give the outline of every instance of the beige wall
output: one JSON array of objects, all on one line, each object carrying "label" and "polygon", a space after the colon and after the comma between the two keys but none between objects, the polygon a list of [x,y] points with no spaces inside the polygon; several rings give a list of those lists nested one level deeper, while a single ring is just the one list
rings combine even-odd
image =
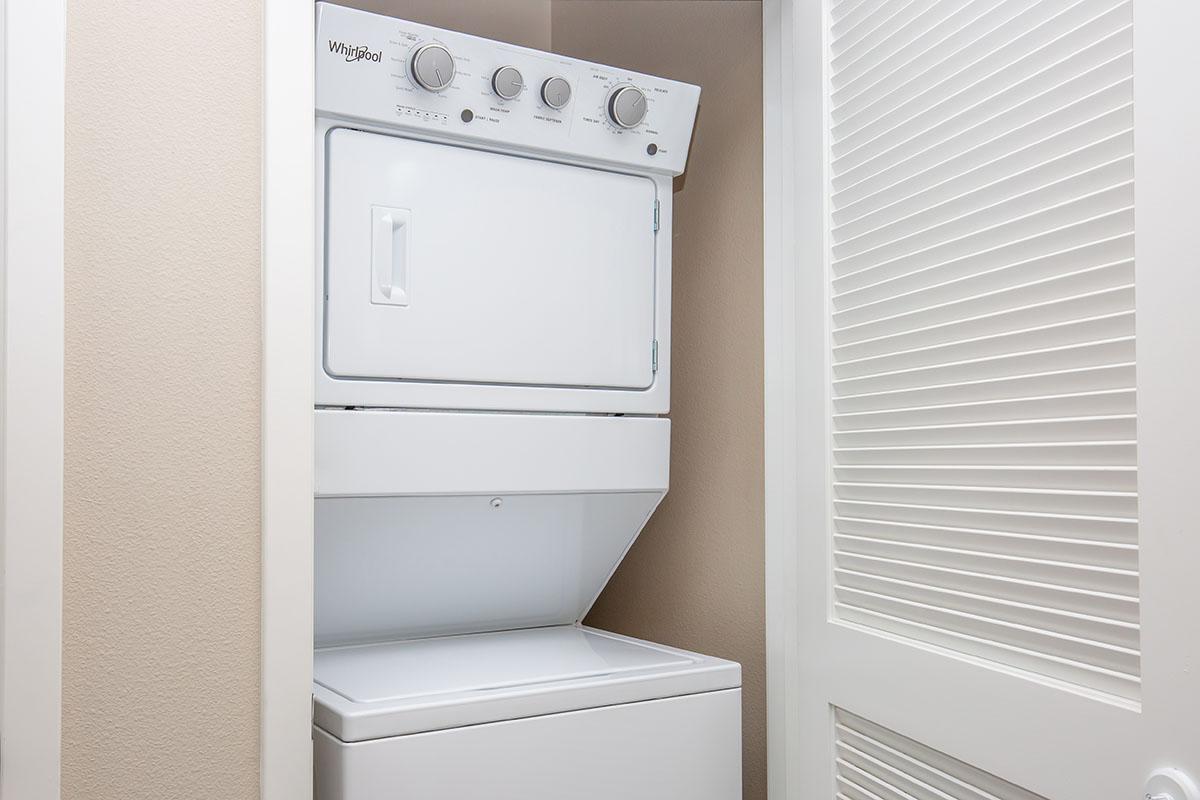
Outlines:
[{"label": "beige wall", "polygon": [[551,0],[335,0],[338,4],[436,26],[528,47],[545,50],[550,49],[551,33]]},{"label": "beige wall", "polygon": [[68,800],[164,800],[202,798],[245,800],[258,797],[260,242],[260,4],[251,0],[208,0],[203,3],[68,0],[66,188],[66,375],[62,797]]},{"label": "beige wall", "polygon": [[552,7],[552,45],[558,52],[694,83],[702,86],[701,104],[686,176],[676,182],[673,240],[672,462],[670,491],[586,621],[599,627],[741,661],[744,684],[744,798],[765,799],[764,566],[762,380],[762,256],[761,5],[743,0],[556,0]]}]

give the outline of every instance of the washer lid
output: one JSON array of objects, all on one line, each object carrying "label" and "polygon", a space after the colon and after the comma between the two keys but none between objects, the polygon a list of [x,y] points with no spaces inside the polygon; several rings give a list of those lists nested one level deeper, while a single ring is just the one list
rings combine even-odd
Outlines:
[{"label": "washer lid", "polygon": [[576,626],[549,627],[319,649],[313,659],[317,725],[344,741],[355,741],[737,687],[740,683],[740,667],[731,662]]},{"label": "washer lid", "polygon": [[315,656],[315,681],[356,703],[411,701],[443,694],[509,688],[693,663],[690,657],[571,627],[553,627],[404,641],[321,650]]}]

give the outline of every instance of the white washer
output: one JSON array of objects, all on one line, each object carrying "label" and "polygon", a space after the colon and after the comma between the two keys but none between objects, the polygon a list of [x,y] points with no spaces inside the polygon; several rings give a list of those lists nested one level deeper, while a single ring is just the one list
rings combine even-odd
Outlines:
[{"label": "white washer", "polygon": [[317,800],[464,800],[594,798],[733,800],[740,797],[740,668],[736,663],[590,629],[580,622],[668,489],[670,436],[669,395],[671,177],[683,171],[698,101],[697,87],[318,2],[317,91],[319,251],[317,343],[314,731]]}]

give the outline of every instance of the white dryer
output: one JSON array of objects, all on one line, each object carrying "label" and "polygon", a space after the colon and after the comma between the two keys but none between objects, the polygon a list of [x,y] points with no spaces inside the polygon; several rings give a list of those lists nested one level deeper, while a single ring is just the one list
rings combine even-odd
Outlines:
[{"label": "white dryer", "polygon": [[314,734],[317,800],[504,800],[688,798],[734,800],[740,797],[740,667],[735,663],[583,627],[581,620],[666,492],[669,472],[669,394],[671,177],[683,171],[699,96],[697,87],[318,2],[317,77],[319,303],[315,357],[317,410]]}]

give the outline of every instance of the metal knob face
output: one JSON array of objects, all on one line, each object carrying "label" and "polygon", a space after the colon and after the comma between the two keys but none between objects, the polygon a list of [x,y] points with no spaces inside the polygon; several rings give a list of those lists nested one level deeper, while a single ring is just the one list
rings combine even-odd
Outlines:
[{"label": "metal knob face", "polygon": [[517,68],[510,66],[504,66],[495,71],[492,77],[492,88],[495,94],[503,99],[510,100],[516,98],[524,88],[523,77]]},{"label": "metal knob face", "polygon": [[634,128],[644,120],[647,112],[647,106],[645,94],[638,88],[630,85],[618,86],[611,92],[607,106],[609,118],[615,124],[623,128]]},{"label": "metal knob face", "polygon": [[455,65],[453,57],[445,46],[434,43],[421,45],[414,53],[411,60],[411,74],[416,83],[424,89],[435,92],[441,91],[450,85],[455,75]]},{"label": "metal knob face", "polygon": [[567,105],[571,97],[571,86],[567,80],[558,76],[547,79],[542,85],[541,90],[542,101],[548,106],[557,110],[561,109]]}]

